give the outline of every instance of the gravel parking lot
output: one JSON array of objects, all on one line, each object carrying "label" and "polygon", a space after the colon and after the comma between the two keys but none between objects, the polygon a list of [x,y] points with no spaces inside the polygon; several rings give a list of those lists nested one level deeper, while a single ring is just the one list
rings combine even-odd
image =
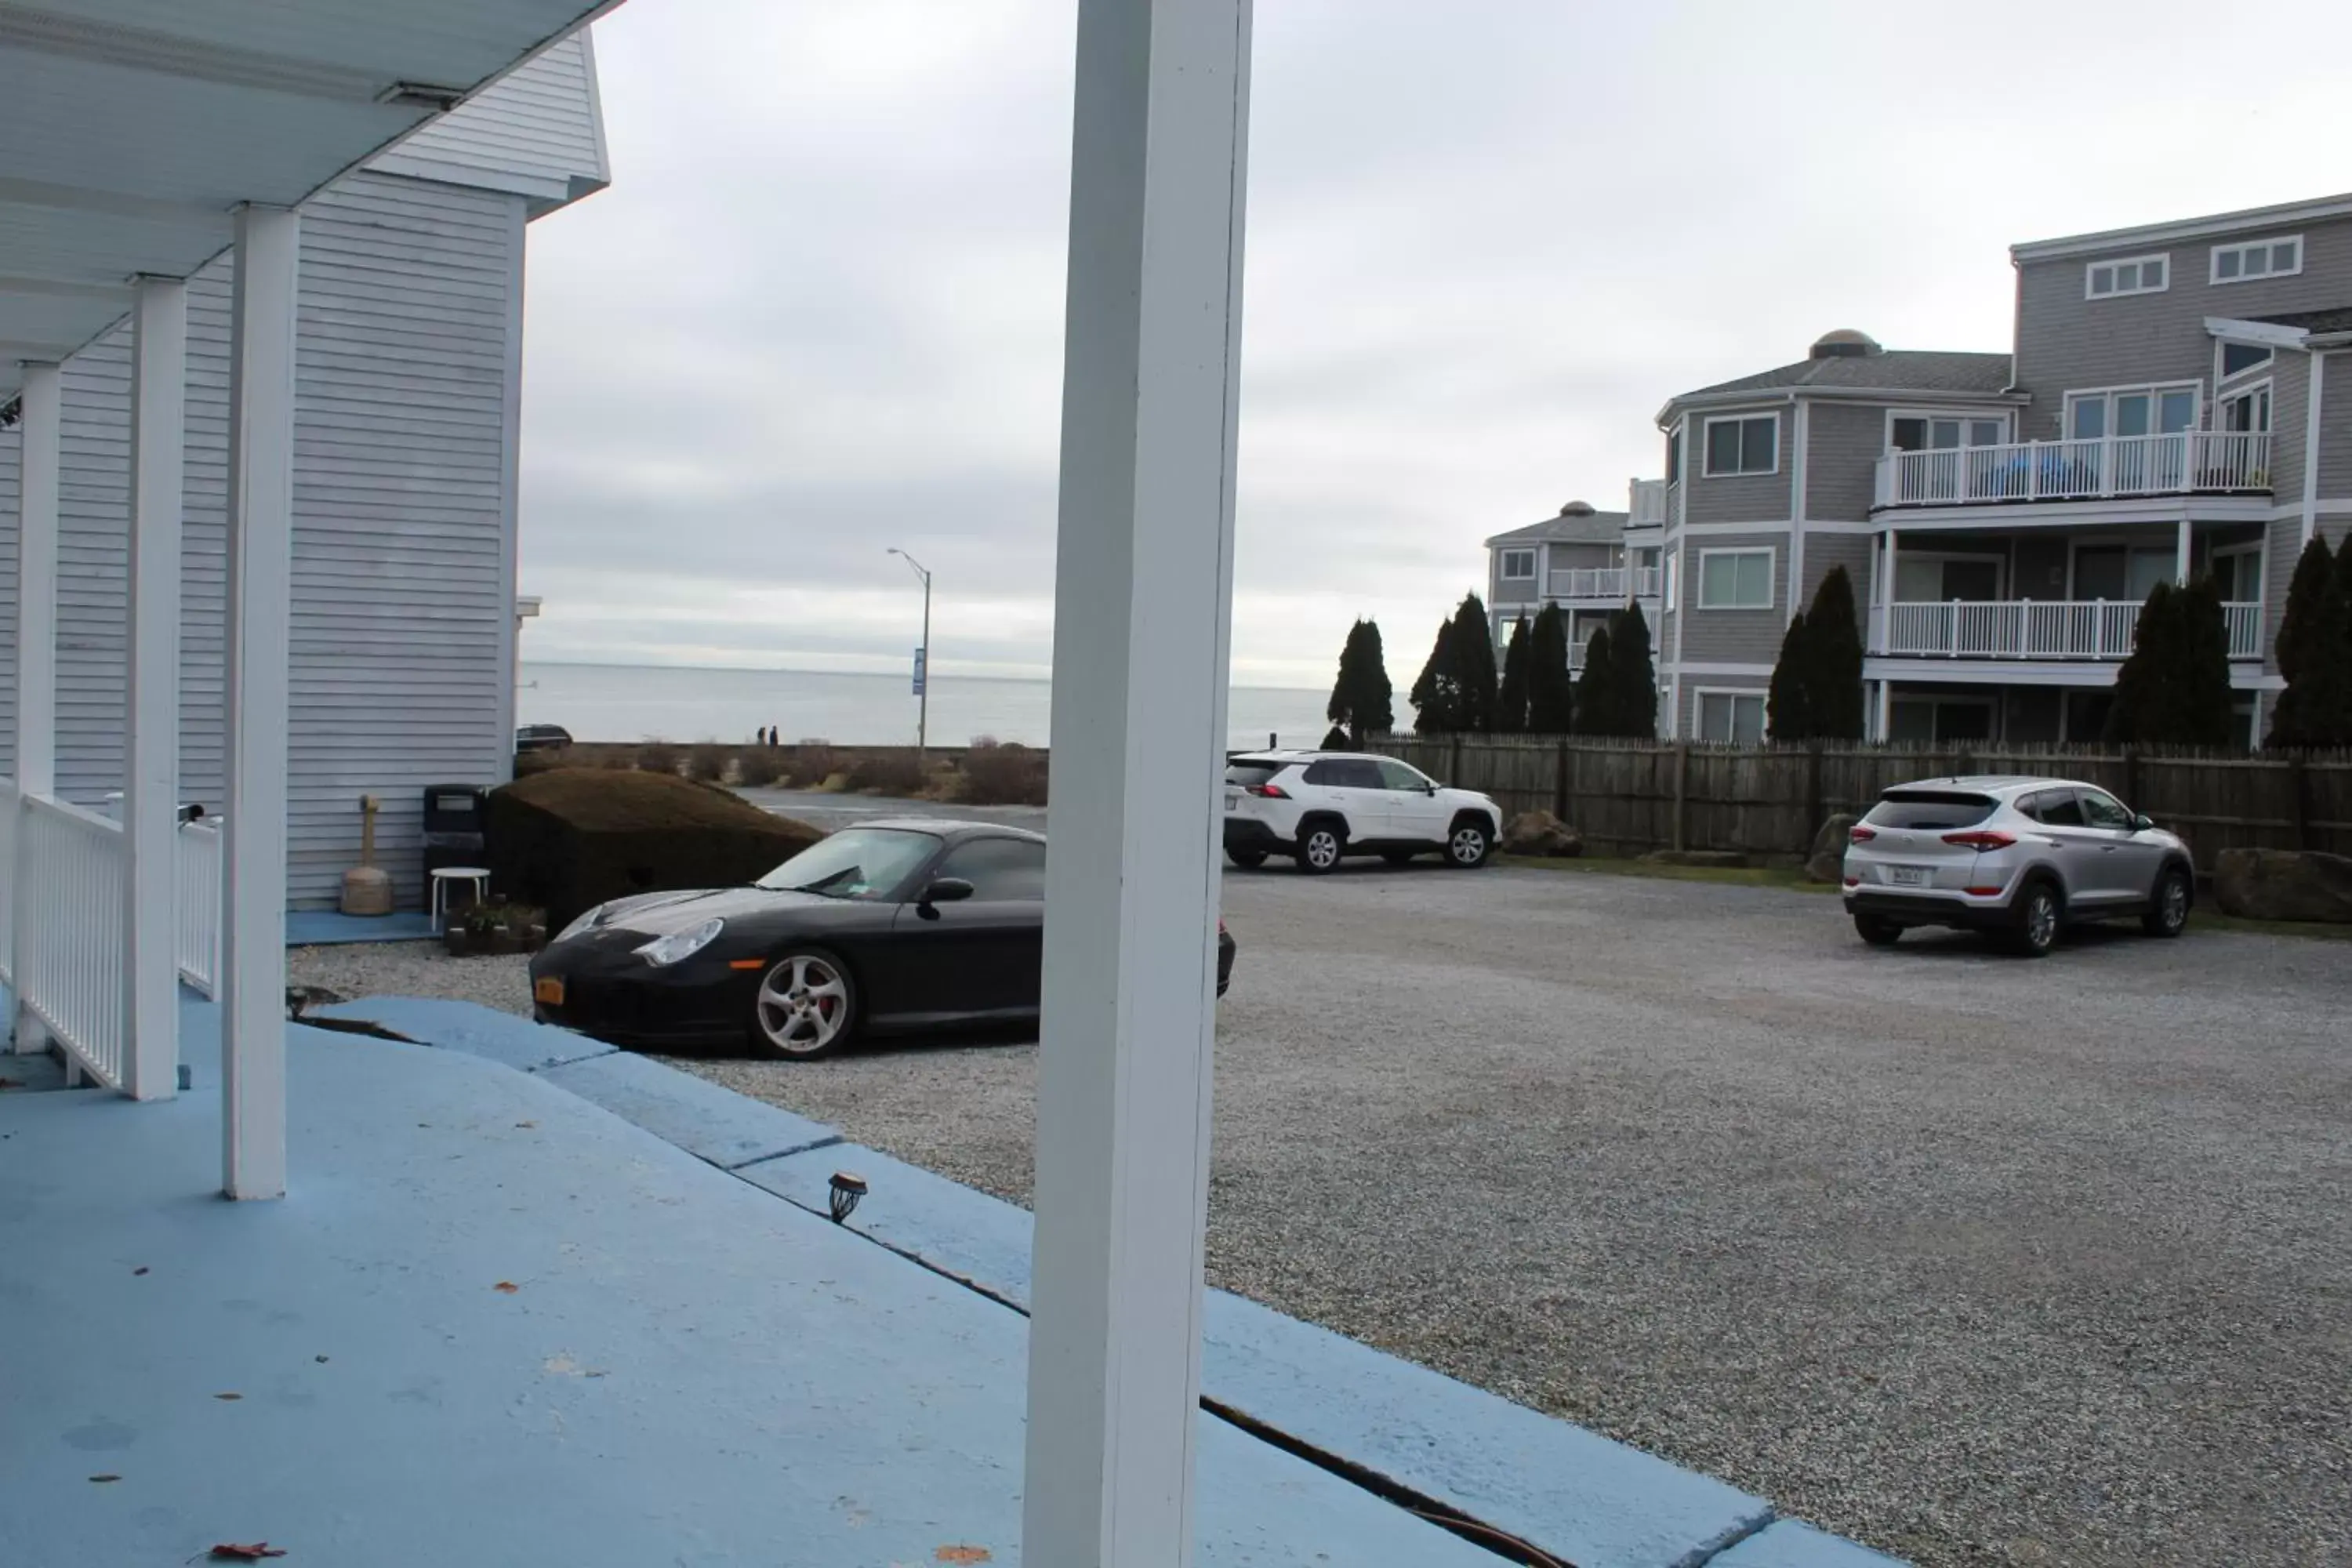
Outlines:
[{"label": "gravel parking lot", "polygon": [[[1225,908],[1244,950],[1221,1019],[1209,1268],[1213,1281],[1758,1490],[1788,1510],[1926,1563],[2308,1563],[2352,1562],[2352,947],[2331,942],[2200,931],[2176,944],[2095,931],[2040,964],[1996,955],[1965,937],[1915,936],[1892,953],[1863,949],[1826,897],[1545,870],[1350,869],[1321,880],[1278,869],[1228,875]],[[679,1065],[841,1126],[855,1138],[1020,1201],[1030,1184],[1034,1047],[909,1046],[803,1066],[709,1058]]]}]

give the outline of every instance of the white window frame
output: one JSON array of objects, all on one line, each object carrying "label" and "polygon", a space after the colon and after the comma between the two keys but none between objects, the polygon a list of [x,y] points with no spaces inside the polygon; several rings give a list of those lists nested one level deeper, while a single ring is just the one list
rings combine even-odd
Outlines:
[{"label": "white window frame", "polygon": [[[2214,351],[2213,383],[2217,387],[2240,378],[2269,374],[2275,368],[2277,354],[2275,345],[2242,339],[2216,339]],[[2225,372],[2224,354],[2231,347],[2261,349],[2266,356],[2263,360],[2234,372]]]},{"label": "white window frame", "polygon": [[[1753,478],[1776,476],[1780,471],[1781,435],[1780,413],[1776,410],[1709,416],[1703,421],[1701,440],[1702,475],[1706,478]],[[1772,465],[1764,470],[1736,469],[1717,471],[1712,468],[1712,426],[1718,423],[1745,423],[1757,420],[1769,420],[1772,425]],[[1683,460],[1687,463],[1686,449]],[[1744,451],[1744,435],[1741,443]]]},{"label": "white window frame", "polygon": [[1705,734],[1704,728],[1706,700],[1710,697],[1729,698],[1736,703],[1740,700],[1752,700],[1759,705],[1758,744],[1769,740],[1769,713],[1767,689],[1762,688],[1695,687],[1691,691],[1690,739],[1706,743],[1738,744],[1736,715],[1732,733],[1717,742]]},{"label": "white window frame", "polygon": [[[1696,609],[1705,611],[1769,612],[1777,603],[1778,570],[1778,546],[1770,544],[1761,545],[1700,549],[1697,552],[1699,559],[1697,574]],[[1767,596],[1762,604],[1741,604],[1721,605],[1709,603],[1706,595],[1707,559],[1716,556],[1745,556],[1760,554],[1768,559]]]},{"label": "white window frame", "polygon": [[[2215,287],[2300,275],[2304,269],[2306,249],[2305,236],[2297,233],[2240,241],[2211,247],[2209,262],[2209,283]],[[2274,269],[2269,266],[2273,247],[2287,244],[2294,245],[2294,264],[2291,268]],[[2265,269],[2258,273],[2248,273],[2243,270],[2242,260],[2245,253],[2256,250],[2263,252]],[[2238,256],[2241,259],[2240,270],[2235,276],[2224,277],[2221,271],[2224,256]]]},{"label": "white window frame", "polygon": [[[1975,422],[1998,421],[2000,426],[2000,439],[1992,445],[2006,445],[2014,442],[2014,426],[2011,420],[2012,410],[2005,408],[1978,409],[1891,407],[1886,410],[1883,424],[1881,457],[1892,457],[1897,452],[1893,444],[1893,426],[1897,419],[1957,420],[1964,426]],[[1965,447],[1959,449],[1982,449]]]},{"label": "white window frame", "polygon": [[2163,394],[2188,390],[2196,401],[2189,430],[2201,430],[2208,410],[2202,380],[2188,380],[2157,384],[2140,384],[2068,390],[2062,397],[2061,440],[2078,439],[2073,436],[2073,409],[2078,402],[2098,398],[2105,406],[2104,422],[2111,437],[2115,422],[2115,399],[2119,395],[2147,394],[2151,398],[2151,416],[2159,418]]},{"label": "white window frame", "polygon": [[2258,593],[2252,601],[2232,600],[2227,602],[2263,604],[2268,591],[2268,546],[2266,541],[2255,540],[2224,545],[2215,545],[2209,550],[2207,572],[2211,573],[2216,563],[2223,557],[2244,557],[2254,562],[2254,574],[2258,580]]},{"label": "white window frame", "polygon": [[[2212,400],[2212,430],[2217,433],[2231,433],[2225,423],[2227,406],[2237,401],[2266,395],[2270,401],[2265,410],[2266,421],[2275,416],[2275,393],[2272,376],[2259,376],[2216,394]],[[2270,434],[2273,426],[2267,422],[2256,433]]]},{"label": "white window frame", "polygon": [[[2168,252],[2102,259],[2086,263],[2084,272],[2084,299],[2102,300],[2168,291],[2174,273]],[[2152,288],[2142,282],[2127,289],[2113,286],[2116,270],[2128,265],[2141,268],[2143,277],[2147,263],[2162,263],[2164,282]],[[2103,291],[2095,288],[2096,275],[2102,270],[2109,274],[2110,287]]]},{"label": "white window frame", "polygon": [[[1531,546],[1498,548],[1497,582],[1534,582],[1538,574],[1538,550]],[[1523,555],[1527,558],[1528,569],[1525,573],[1515,573],[1510,570],[1512,557]]]}]

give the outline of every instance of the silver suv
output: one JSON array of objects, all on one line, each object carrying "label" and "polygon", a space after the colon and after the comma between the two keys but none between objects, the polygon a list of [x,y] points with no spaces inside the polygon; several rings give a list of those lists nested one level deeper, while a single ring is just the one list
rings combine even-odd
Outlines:
[{"label": "silver suv", "polygon": [[2074,781],[2010,776],[1935,778],[1889,789],[1853,829],[1843,864],[1843,898],[1859,935],[1873,946],[1893,945],[1910,926],[1936,926],[2000,932],[2030,957],[2046,954],[2070,922],[2136,916],[2151,936],[2178,937],[2184,928],[2195,895],[2192,868],[2186,844],[2096,787]]}]

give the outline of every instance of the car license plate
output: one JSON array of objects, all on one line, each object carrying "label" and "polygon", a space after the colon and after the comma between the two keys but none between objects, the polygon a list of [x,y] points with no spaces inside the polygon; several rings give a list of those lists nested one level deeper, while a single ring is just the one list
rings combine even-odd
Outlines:
[{"label": "car license plate", "polygon": [[534,1000],[540,1004],[555,1006],[562,1005],[565,998],[565,983],[561,977],[543,977],[535,981],[533,991]]},{"label": "car license plate", "polygon": [[1930,869],[1925,867],[1895,865],[1885,868],[1888,882],[1895,886],[1923,887],[1928,884]]}]

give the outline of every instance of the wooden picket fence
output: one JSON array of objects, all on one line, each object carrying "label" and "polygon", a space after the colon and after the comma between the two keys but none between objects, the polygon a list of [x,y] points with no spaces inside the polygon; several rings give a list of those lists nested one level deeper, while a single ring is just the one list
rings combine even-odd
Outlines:
[{"label": "wooden picket fence", "polygon": [[1730,850],[1758,857],[1804,855],[1825,818],[1841,811],[1859,815],[1887,787],[1925,778],[1972,773],[2012,773],[2068,778],[2101,786],[2186,839],[2202,873],[2223,848],[2247,847],[2352,853],[2352,752],[2253,756],[2173,750],[1945,744],[1728,745],[1616,739],[1443,735],[1378,737],[1369,744],[1451,784],[1489,794],[1509,816],[1546,809],[1580,830],[1592,854],[1626,857],[1663,849]]}]

